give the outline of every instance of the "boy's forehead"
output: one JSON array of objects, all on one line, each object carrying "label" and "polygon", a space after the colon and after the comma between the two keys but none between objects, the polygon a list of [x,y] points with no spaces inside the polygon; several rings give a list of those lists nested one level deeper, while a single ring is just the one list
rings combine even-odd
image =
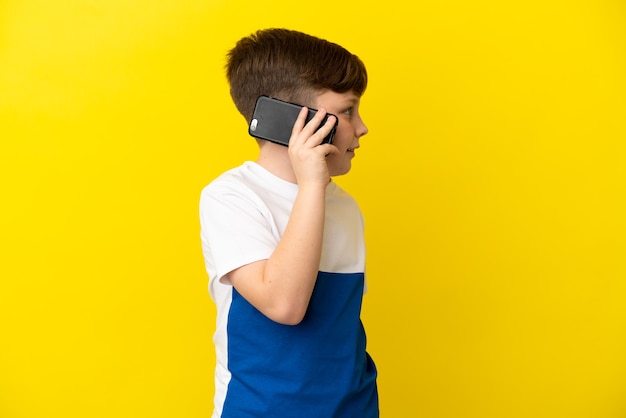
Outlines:
[{"label": "boy's forehead", "polygon": [[322,102],[326,102],[331,101],[335,103],[341,104],[345,104],[356,103],[360,101],[360,97],[351,91],[346,92],[342,93],[338,93],[333,91],[328,90],[320,93],[317,97],[318,101]]}]

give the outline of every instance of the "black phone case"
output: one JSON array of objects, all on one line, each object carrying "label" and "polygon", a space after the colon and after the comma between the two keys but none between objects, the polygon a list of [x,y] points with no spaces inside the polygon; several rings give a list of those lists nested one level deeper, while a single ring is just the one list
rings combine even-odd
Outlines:
[{"label": "black phone case", "polygon": [[[292,130],[300,111],[303,106],[287,102],[267,96],[261,96],[257,99],[248,130],[249,134],[253,137],[266,140],[286,146],[288,145]],[[331,131],[324,139],[321,143],[332,143],[338,123],[337,117],[335,124]],[[310,108],[305,122],[309,122],[318,111]],[[319,126],[323,126],[326,121],[331,114],[327,114]]]}]

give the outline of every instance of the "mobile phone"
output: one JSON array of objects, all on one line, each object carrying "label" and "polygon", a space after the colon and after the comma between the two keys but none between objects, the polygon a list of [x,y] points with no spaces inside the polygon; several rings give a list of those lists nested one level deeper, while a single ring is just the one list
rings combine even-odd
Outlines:
[{"label": "mobile phone", "polygon": [[[263,95],[257,99],[248,130],[249,134],[253,137],[266,140],[286,146],[288,146],[293,127],[303,106]],[[337,117],[335,115],[335,124],[330,132],[321,143],[332,143],[338,123]],[[318,111],[314,109],[309,109],[306,121],[307,124],[314,116]],[[324,125],[331,114],[327,114],[317,129]]]}]

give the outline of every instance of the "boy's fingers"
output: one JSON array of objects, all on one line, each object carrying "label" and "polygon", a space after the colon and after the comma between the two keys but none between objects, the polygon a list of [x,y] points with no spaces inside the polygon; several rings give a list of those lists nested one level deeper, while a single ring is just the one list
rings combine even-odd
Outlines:
[{"label": "boy's fingers", "polygon": [[312,136],[315,132],[321,125],[323,118],[326,116],[327,112],[325,109],[321,108],[316,112],[314,116],[304,127],[303,132],[304,130],[308,137]]},{"label": "boy's fingers", "polygon": [[319,140],[320,141],[316,141],[319,145],[323,141],[326,136],[330,133],[334,126],[336,121],[336,119],[334,116],[330,116],[324,124],[319,129],[319,130],[314,134],[318,136]]},{"label": "boy's fingers", "polygon": [[305,125],[306,117],[308,113],[308,109],[304,106],[300,111],[295,123],[292,129],[292,136],[298,135],[297,134],[301,131],[302,131]]},{"label": "boy's fingers", "polygon": [[315,145],[319,145],[332,129],[336,121],[336,117],[331,115],[324,124],[320,126],[324,118],[327,114],[327,112],[324,108],[319,109],[312,119],[307,124],[306,119],[308,115],[308,108],[303,107],[300,112],[292,130],[292,137],[289,142],[300,139],[303,144],[313,138],[311,142]]},{"label": "boy's fingers", "polygon": [[[335,125],[336,119],[334,116],[330,116],[324,124],[320,126],[321,121],[317,122],[318,121],[311,120],[310,124],[311,123],[315,122],[315,124],[312,124],[313,129],[317,129],[317,131],[312,132],[308,139],[313,139],[310,141],[316,145],[321,144],[324,139],[331,131]],[[326,115],[322,115],[321,118],[322,118]]]},{"label": "boy's fingers", "polygon": [[303,143],[305,139],[302,134],[305,127],[306,119],[307,114],[308,116],[308,109],[304,106],[300,111],[296,120],[292,128],[291,135],[289,141],[289,148],[293,148],[295,146],[299,146]]}]

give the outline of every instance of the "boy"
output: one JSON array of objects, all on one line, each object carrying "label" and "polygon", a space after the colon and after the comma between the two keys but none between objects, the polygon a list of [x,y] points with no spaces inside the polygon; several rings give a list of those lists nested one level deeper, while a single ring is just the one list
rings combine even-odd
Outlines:
[{"label": "boy", "polygon": [[[368,132],[359,115],[359,103],[367,83],[366,69],[360,59],[340,46],[306,34],[286,29],[266,29],[241,39],[229,53],[226,69],[232,97],[239,111],[249,123],[257,97],[266,95],[318,109],[316,116],[305,125],[307,108],[303,109],[294,125],[288,147],[258,139],[260,150],[257,162],[248,162],[221,175],[203,190],[200,202],[201,236],[211,295],[217,306],[215,397],[214,417],[370,418],[379,416],[375,365],[365,350],[365,335],[360,319],[361,302],[364,289],[364,252],[362,215],[355,201],[330,178],[348,173],[361,137]],[[338,127],[332,144],[321,144],[336,122],[333,116],[316,131],[327,112],[338,116]]]}]

